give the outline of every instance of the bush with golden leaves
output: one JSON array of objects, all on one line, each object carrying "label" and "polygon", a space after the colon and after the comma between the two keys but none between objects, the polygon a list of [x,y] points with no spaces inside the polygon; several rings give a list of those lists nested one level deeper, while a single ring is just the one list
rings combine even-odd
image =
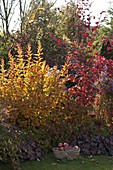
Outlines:
[{"label": "bush with golden leaves", "polygon": [[[4,68],[4,60],[1,59],[0,83],[0,101],[1,101],[0,105],[1,109],[5,109],[7,113],[7,119],[10,123],[18,125],[21,127],[26,127],[31,126],[38,127],[42,124],[45,124],[48,118],[56,121],[60,115],[64,113],[65,106],[67,105],[68,99],[69,96],[65,90],[65,85],[66,79],[68,62],[62,68],[62,70],[58,71],[56,66],[52,67],[52,71],[45,61],[42,61],[41,55],[42,51],[41,44],[39,43],[37,54],[32,54],[30,44],[28,47],[27,56],[23,56],[22,51],[20,45],[17,46],[18,56],[12,56],[9,52],[9,68],[7,72]],[[65,119],[65,116],[63,114],[63,119]]]}]

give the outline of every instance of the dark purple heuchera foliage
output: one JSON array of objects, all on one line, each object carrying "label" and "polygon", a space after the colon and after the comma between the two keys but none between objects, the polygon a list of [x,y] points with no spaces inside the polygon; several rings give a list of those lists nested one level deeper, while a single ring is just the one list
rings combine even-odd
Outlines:
[{"label": "dark purple heuchera foliage", "polygon": [[22,141],[19,152],[18,153],[20,160],[39,160],[43,158],[44,154],[41,148],[40,147],[38,142],[33,140],[34,139],[29,138],[27,139]]},{"label": "dark purple heuchera foliage", "polygon": [[74,138],[71,144],[71,145],[75,145],[79,146],[81,150],[81,154],[84,155],[100,155],[113,156],[113,135],[111,135],[107,137],[101,135],[94,137],[92,137],[88,135],[82,135],[78,137],[76,137]]}]

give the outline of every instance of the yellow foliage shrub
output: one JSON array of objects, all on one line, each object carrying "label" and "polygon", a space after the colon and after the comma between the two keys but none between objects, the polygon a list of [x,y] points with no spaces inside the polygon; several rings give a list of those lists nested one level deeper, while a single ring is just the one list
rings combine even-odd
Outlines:
[{"label": "yellow foliage shrub", "polygon": [[67,72],[68,62],[62,68],[62,70],[58,71],[56,66],[54,66],[51,72],[49,67],[44,60],[43,62],[41,56],[42,50],[40,42],[37,53],[38,54],[32,54],[30,44],[28,47],[27,56],[23,57],[22,52],[20,45],[17,46],[18,56],[12,56],[9,52],[9,69],[7,70],[4,69],[4,62],[5,61],[1,60],[0,81],[0,105],[1,109],[5,108],[7,110],[8,120],[10,123],[18,125],[24,128],[30,126],[39,127],[43,124],[46,124],[48,119],[53,121],[57,121],[57,122],[61,121],[61,117],[63,116],[63,120],[66,120],[66,114],[64,114],[67,104],[69,96],[65,90],[65,83],[67,79]]}]

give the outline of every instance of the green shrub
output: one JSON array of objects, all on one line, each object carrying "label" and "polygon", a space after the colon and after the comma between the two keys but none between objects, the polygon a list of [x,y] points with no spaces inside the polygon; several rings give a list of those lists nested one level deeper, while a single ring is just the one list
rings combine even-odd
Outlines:
[{"label": "green shrub", "polygon": [[0,35],[0,58],[3,58],[5,63],[5,67],[7,70],[8,66],[8,52],[10,48],[11,45],[10,38],[3,36]]},{"label": "green shrub", "polygon": [[20,169],[19,158],[17,152],[19,149],[20,144],[19,141],[20,143],[19,130],[18,132],[17,128],[13,127],[6,123],[1,121],[0,124],[0,135],[1,133],[0,138],[0,161],[5,162],[11,162],[12,164],[12,166],[14,170],[18,170]]}]

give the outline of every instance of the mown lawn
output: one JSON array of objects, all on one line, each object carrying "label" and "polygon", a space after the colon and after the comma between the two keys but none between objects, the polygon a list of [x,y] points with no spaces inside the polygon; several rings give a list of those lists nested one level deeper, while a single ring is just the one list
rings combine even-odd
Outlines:
[{"label": "mown lawn", "polygon": [[[22,168],[22,170],[113,170],[113,157],[102,156],[84,157],[80,156],[80,157],[73,161],[66,161],[66,160],[63,162],[58,161],[54,158],[53,154],[47,154],[49,155],[45,156],[44,160],[40,161],[27,161],[21,164]],[[0,164],[0,170],[12,170],[11,166],[6,164]]]}]

